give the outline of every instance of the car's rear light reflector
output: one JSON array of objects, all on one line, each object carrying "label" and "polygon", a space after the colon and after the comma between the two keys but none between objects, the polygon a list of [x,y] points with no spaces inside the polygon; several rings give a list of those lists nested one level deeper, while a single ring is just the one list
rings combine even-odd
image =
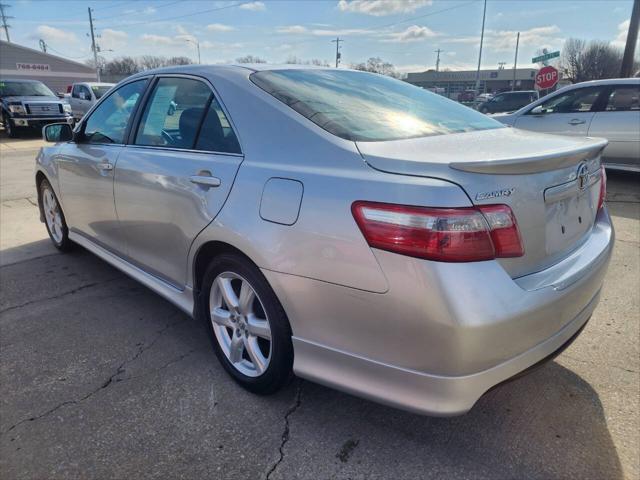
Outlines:
[{"label": "car's rear light reflector", "polygon": [[598,211],[603,205],[605,200],[606,194],[606,186],[607,180],[606,171],[604,166],[601,166],[601,173],[600,188],[598,204]]},{"label": "car's rear light reflector", "polygon": [[361,201],[352,204],[352,212],[357,223],[368,243],[372,247],[410,256],[438,261],[453,262],[464,262],[488,260],[498,257],[509,257],[523,255],[523,250],[515,219],[509,207],[504,205],[494,205],[477,208],[472,207],[454,208],[430,208]]}]

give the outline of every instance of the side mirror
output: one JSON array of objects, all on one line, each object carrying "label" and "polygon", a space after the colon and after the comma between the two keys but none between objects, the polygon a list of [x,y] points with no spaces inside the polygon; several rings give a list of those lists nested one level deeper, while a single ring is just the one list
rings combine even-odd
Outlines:
[{"label": "side mirror", "polygon": [[543,115],[545,112],[542,107],[543,106],[539,105],[535,107],[529,112],[533,115]]},{"label": "side mirror", "polygon": [[50,124],[43,127],[43,139],[47,142],[55,143],[62,142],[66,142],[71,140],[73,136],[72,130],[70,125],[66,123],[53,123],[55,124]]}]

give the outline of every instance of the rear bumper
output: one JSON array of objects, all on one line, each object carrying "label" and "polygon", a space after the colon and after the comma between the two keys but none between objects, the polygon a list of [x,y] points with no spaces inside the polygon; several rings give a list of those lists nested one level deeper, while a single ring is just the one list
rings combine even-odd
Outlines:
[{"label": "rear bumper", "polygon": [[592,234],[586,243],[561,262],[542,272],[513,281],[496,261],[454,264],[424,261],[376,250],[376,256],[388,280],[389,290],[382,295],[304,278],[267,271],[264,272],[287,311],[294,335],[294,371],[300,376],[386,404],[423,414],[438,415],[457,415],[468,411],[484,392],[553,354],[575,335],[585,324],[595,308],[613,248],[614,234],[607,211],[603,209],[599,212]]}]

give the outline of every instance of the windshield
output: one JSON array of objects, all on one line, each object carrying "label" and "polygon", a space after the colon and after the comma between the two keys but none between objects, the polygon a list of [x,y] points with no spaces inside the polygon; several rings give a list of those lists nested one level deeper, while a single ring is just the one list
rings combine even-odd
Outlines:
[{"label": "windshield", "polygon": [[100,98],[111,89],[111,86],[92,86],[91,88],[97,100],[98,99]]},{"label": "windshield", "polygon": [[0,97],[11,96],[56,96],[47,86],[40,82],[14,82],[0,81]]},{"label": "windshield", "polygon": [[254,72],[250,78],[255,84],[321,127],[331,133],[342,138],[355,141],[384,141],[497,128],[503,128],[502,124],[484,115],[431,92],[401,81],[385,76],[363,72],[332,70],[292,70]]}]

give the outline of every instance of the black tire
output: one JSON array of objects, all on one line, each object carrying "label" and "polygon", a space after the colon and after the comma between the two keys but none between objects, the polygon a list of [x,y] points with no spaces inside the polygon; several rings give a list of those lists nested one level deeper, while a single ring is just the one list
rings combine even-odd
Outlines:
[{"label": "black tire", "polygon": [[[242,255],[233,253],[224,253],[214,258],[209,265],[204,276],[203,283],[197,302],[197,315],[204,323],[214,350],[220,362],[230,376],[245,389],[253,393],[264,395],[275,393],[292,380],[293,376],[293,350],[290,325],[285,312],[277,297],[262,273],[252,262]],[[239,276],[244,280],[248,282],[257,295],[260,305],[266,315],[271,330],[270,355],[268,365],[262,374],[258,376],[248,376],[239,371],[227,357],[222,348],[215,334],[211,317],[210,295],[214,280],[221,274],[229,272]]]},{"label": "black tire", "polygon": [[6,135],[10,138],[17,138],[19,135],[16,127],[12,125],[12,124],[11,120],[4,117],[3,120],[3,124],[5,131]]},{"label": "black tire", "polygon": [[[43,179],[39,185],[38,193],[39,197],[38,199],[45,216],[45,225],[50,238],[55,247],[62,252],[67,252],[73,249],[75,245],[68,237],[68,229],[63,211],[55,193],[51,185],[47,179]],[[54,234],[51,229],[49,223],[46,218],[46,212],[43,211],[46,209],[44,197],[48,189],[55,200],[60,216],[61,224],[60,228],[61,234]]]}]

